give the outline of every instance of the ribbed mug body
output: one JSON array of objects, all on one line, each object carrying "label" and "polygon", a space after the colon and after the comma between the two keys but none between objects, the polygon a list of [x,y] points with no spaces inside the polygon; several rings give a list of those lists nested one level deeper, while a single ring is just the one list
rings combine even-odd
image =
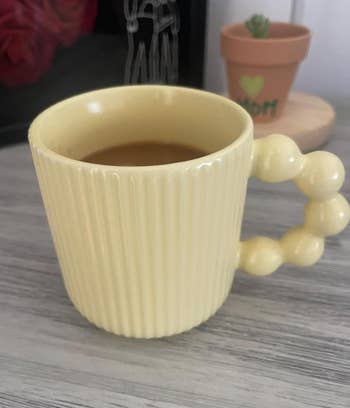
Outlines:
[{"label": "ribbed mug body", "polygon": [[[238,133],[240,129],[224,129],[226,112],[234,111],[245,120],[242,110],[230,101],[199,91],[156,86],[118,88],[98,91],[64,101],[40,115],[33,124],[30,131],[31,149],[49,224],[67,291],[75,307],[89,320],[98,326],[114,333],[127,336],[148,338],[170,335],[190,329],[208,318],[220,307],[230,290],[238,260],[238,248],[247,181],[249,175],[252,139],[250,127],[241,139],[239,135],[228,144],[230,132]],[[198,159],[166,165],[141,167],[119,167],[98,165],[82,162],[79,158],[99,148],[115,144],[118,134],[123,134],[126,142],[137,134],[140,139],[173,140],[181,134],[179,142],[185,142],[208,150],[208,155]],[[219,143],[207,139],[215,136],[201,118],[205,114],[214,116],[212,106],[220,107],[220,102],[226,106],[219,115],[222,120],[217,133],[223,132],[227,138]],[[135,120],[132,131],[125,126],[133,116]],[[153,125],[152,118],[158,118],[158,126]],[[130,111],[137,108],[137,117]],[[182,130],[177,123],[182,118]]]}]

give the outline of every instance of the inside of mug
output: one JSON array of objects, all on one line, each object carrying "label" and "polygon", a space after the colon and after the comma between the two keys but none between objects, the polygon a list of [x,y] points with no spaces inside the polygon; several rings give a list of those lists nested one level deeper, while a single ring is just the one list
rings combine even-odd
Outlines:
[{"label": "inside of mug", "polygon": [[74,159],[79,160],[97,151],[128,143],[147,142],[176,143],[195,147],[209,154],[222,149],[236,140],[247,126],[248,116],[237,106],[227,99],[214,94],[191,89],[163,86],[132,86],[106,89],[92,92],[68,99],[44,111],[33,123],[30,130],[30,138],[58,154]]}]

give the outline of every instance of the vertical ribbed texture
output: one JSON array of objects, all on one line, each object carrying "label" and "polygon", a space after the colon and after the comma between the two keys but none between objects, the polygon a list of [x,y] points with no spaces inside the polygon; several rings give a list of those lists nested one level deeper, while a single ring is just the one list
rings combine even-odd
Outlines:
[{"label": "vertical ribbed texture", "polygon": [[240,144],[233,150],[212,161],[194,166],[191,162],[176,166],[165,166],[159,170],[148,169],[144,171],[122,170],[99,166],[89,166],[64,160],[39,151],[32,145],[34,160],[48,219],[67,290],[74,304],[81,313],[98,326],[114,333],[137,337],[156,337],[174,334],[191,328],[210,317],[223,302],[230,289],[237,260],[238,245],[250,162],[250,141]]}]

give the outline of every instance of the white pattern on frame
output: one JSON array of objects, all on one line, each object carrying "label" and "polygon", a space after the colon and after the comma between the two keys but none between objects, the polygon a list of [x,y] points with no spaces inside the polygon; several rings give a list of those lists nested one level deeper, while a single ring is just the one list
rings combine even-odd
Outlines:
[{"label": "white pattern on frame", "polygon": [[128,42],[128,51],[125,68],[125,78],[124,82],[127,84],[144,83],[163,83],[176,84],[179,76],[179,68],[178,37],[180,26],[179,15],[176,0],[124,0],[124,14],[126,19],[126,23]]}]

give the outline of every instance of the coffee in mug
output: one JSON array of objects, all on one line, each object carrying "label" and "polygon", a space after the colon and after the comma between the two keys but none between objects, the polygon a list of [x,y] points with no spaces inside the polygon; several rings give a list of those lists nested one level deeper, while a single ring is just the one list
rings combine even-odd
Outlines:
[{"label": "coffee in mug", "polygon": [[82,161],[99,164],[119,166],[146,166],[167,164],[191,160],[198,158],[207,154],[205,151],[192,146],[173,143],[150,142],[139,142],[113,146],[93,153],[81,159]]}]

